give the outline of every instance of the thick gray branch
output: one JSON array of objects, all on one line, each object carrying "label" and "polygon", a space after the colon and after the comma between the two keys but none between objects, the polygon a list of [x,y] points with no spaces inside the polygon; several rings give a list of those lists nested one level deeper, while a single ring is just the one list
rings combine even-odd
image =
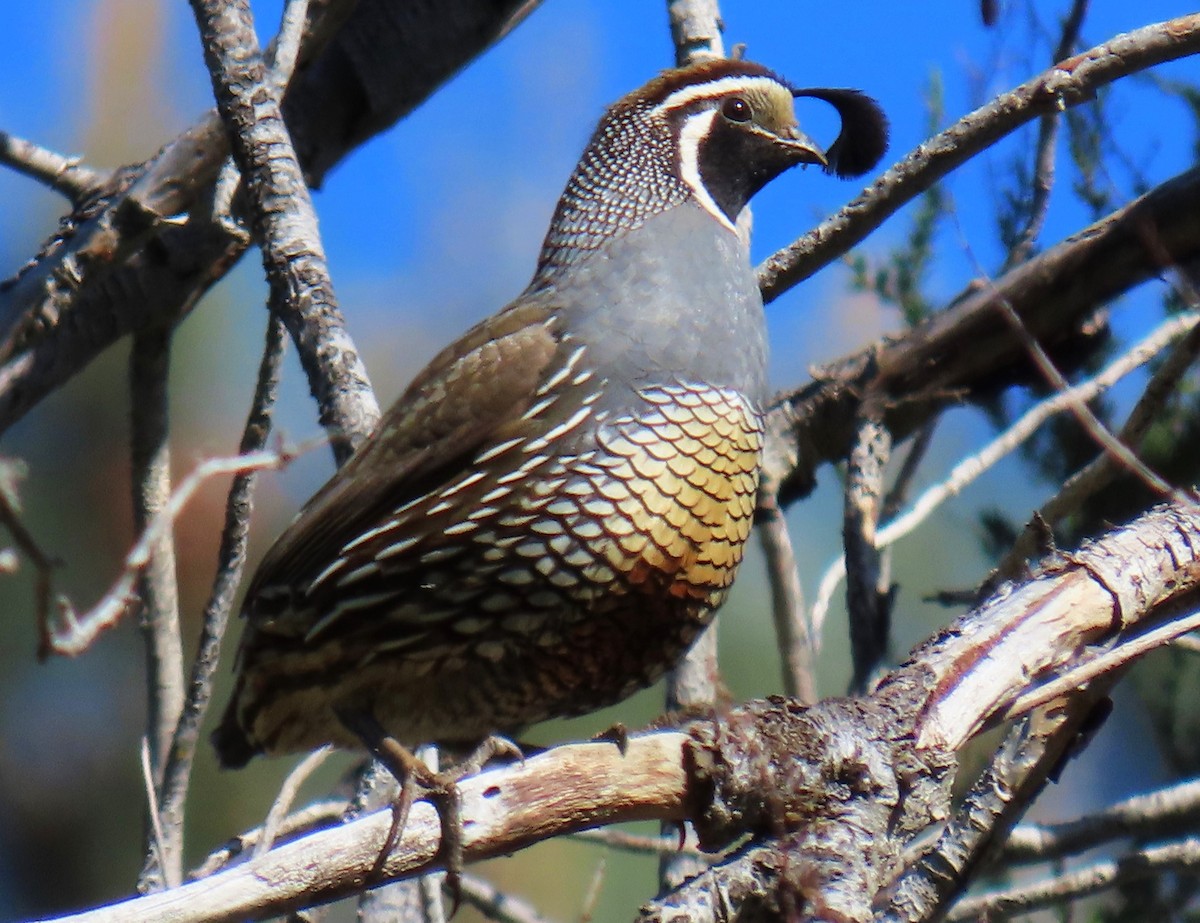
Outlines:
[{"label": "thick gray branch", "polygon": [[779,398],[769,412],[766,465],[769,481],[780,485],[780,499],[787,504],[811,491],[819,465],[846,457],[864,401],[877,401],[884,409],[884,423],[897,441],[902,439],[948,404],[988,395],[1003,386],[1031,376],[1027,355],[1017,336],[995,308],[1000,299],[1008,302],[1030,332],[1054,354],[1065,348],[1064,364],[1104,328],[1094,323],[1096,307],[1163,271],[1163,258],[1183,265],[1200,257],[1200,168],[1194,168],[1042,253],[907,332],[816,371],[814,383]]},{"label": "thick gray branch", "polygon": [[192,0],[218,107],[229,133],[234,159],[241,171],[248,194],[253,225],[270,287],[272,312],[283,320],[295,342],[313,394],[339,460],[344,460],[375,426],[380,412],[360,356],[349,335],[335,296],[318,230],[313,203],[282,116],[279,99],[270,89],[266,64],[258,46],[248,0]]}]

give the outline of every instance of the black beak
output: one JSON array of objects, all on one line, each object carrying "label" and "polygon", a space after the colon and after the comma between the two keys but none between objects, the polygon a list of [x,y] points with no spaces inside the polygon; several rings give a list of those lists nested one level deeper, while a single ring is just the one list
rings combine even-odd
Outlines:
[{"label": "black beak", "polygon": [[796,126],[792,126],[786,133],[782,132],[776,136],[776,140],[790,151],[798,163],[813,164],[819,165],[827,172],[830,168],[830,162],[825,152],[809,137]]}]

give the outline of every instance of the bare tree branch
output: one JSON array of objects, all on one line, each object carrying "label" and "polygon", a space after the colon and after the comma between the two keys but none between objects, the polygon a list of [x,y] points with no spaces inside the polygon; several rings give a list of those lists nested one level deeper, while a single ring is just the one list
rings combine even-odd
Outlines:
[{"label": "bare tree branch", "polygon": [[[161,799],[165,767],[175,728],[183,708],[184,694],[183,658],[174,539],[168,528],[154,544],[137,581],[136,598],[139,605],[139,622],[145,643],[147,691],[147,739],[155,803]],[[141,534],[170,501],[171,485],[168,413],[168,384],[172,330],[159,328],[139,331],[134,337],[130,368],[132,419],[131,471],[134,506],[134,528]],[[164,825],[153,808],[148,829],[157,831],[158,849],[147,843],[148,864],[139,881],[145,890],[177,886],[182,880],[182,828]]]},{"label": "bare tree branch", "polygon": [[[201,725],[209,704],[221,646],[236,592],[245,567],[255,472],[247,470],[236,474],[229,490],[213,586],[203,614],[201,633],[191,671],[187,697],[174,732],[162,782],[161,813],[164,828],[182,830],[184,809]],[[281,364],[285,344],[283,324],[273,315],[269,322],[255,392],[239,446],[239,457],[252,456],[265,448],[270,431],[272,411],[277,394]]]},{"label": "bare tree branch", "polygon": [[756,530],[766,558],[772,597],[772,614],[782,659],[784,694],[810,705],[817,701],[815,662],[818,644],[804,606],[797,562],[784,514],[770,488],[760,491]]},{"label": "bare tree branch", "polygon": [[667,0],[672,40],[675,47],[675,62],[677,66],[683,66],[706,57],[724,57],[723,24],[717,0]]},{"label": "bare tree branch", "polygon": [[77,206],[101,188],[107,178],[105,174],[82,165],[78,158],[68,157],[42,147],[32,142],[0,131],[0,162],[44,184],[67,197]]},{"label": "bare tree branch", "polygon": [[[687,789],[680,751],[688,737],[677,732],[661,732],[630,740],[624,757],[614,743],[590,743],[558,748],[511,767],[485,772],[462,782],[465,856],[468,862],[514,850],[522,844],[618,819],[647,819],[679,817]],[[180,888],[74,916],[77,923],[106,921],[173,920],[177,923],[267,916],[357,892],[375,865],[391,824],[391,809],[387,808],[356,820],[277,847],[266,855]],[[437,866],[441,824],[433,805],[422,800],[413,806],[401,842],[383,867],[383,880],[425,872]]]},{"label": "bare tree branch", "polygon": [[885,661],[890,628],[890,600],[886,587],[880,585],[881,559],[877,533],[884,492],[884,470],[891,453],[891,436],[882,423],[880,408],[867,405],[859,422],[856,440],[848,461],[843,510],[844,559],[848,576],[846,593],[853,666],[852,692],[866,692],[873,672]]},{"label": "bare tree branch", "polygon": [[270,287],[272,312],[284,321],[297,347],[323,425],[329,433],[336,457],[342,462],[375,426],[380,412],[359,354],[347,330],[337,304],[318,231],[315,210],[283,119],[279,95],[267,91],[267,68],[259,49],[248,0],[192,0],[219,110],[229,132],[234,157],[243,175],[252,205],[253,224]]},{"label": "bare tree branch", "polygon": [[768,302],[848,251],[888,217],[947,174],[1017,128],[1042,114],[1077,105],[1092,98],[1099,87],[1160,63],[1196,53],[1200,48],[1200,14],[1192,14],[1125,33],[1055,66],[959,120],[955,125],[921,145],[847,206],[806,235],[769,257],[759,268],[759,283]]},{"label": "bare tree branch", "polygon": [[1081,869],[1062,873],[1050,880],[1033,885],[1012,888],[963,900],[945,916],[946,923],[962,923],[981,919],[998,920],[1044,908],[1060,906],[1073,899],[1093,894],[1168,871],[1200,871],[1200,838],[1187,838],[1177,842],[1134,850],[1115,859],[1099,861]]}]

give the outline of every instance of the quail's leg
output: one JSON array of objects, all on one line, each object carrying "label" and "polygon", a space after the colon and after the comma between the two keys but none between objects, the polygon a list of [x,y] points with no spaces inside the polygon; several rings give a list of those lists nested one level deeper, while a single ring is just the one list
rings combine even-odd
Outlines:
[{"label": "quail's leg", "polygon": [[446,887],[451,896],[454,911],[459,906],[464,844],[461,794],[457,784],[459,780],[477,772],[493,758],[501,756],[523,759],[523,753],[513,742],[498,736],[488,737],[465,758],[443,771],[435,772],[387,732],[371,714],[360,710],[340,709],[336,712],[345,727],[358,737],[375,758],[384,764],[400,783],[400,793],[393,805],[392,823],[376,866],[380,869],[402,834],[418,785],[426,792],[437,808],[442,830],[442,851],[446,866]]}]

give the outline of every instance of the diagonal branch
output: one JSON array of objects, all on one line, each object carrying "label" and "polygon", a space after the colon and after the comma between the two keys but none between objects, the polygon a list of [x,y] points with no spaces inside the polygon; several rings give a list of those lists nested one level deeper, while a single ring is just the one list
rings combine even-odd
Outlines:
[{"label": "diagonal branch", "polygon": [[342,462],[370,432],[379,418],[379,408],[359,354],[347,330],[335,296],[319,234],[312,200],[283,119],[279,94],[270,91],[266,64],[260,52],[248,0],[192,0],[218,107],[230,137],[234,158],[242,173],[251,206],[252,222],[270,287],[272,313],[283,320],[297,346],[323,426],[329,431],[336,458]]},{"label": "diagonal branch", "polygon": [[971,113],[909,154],[846,207],[792,244],[771,255],[759,268],[759,284],[768,303],[816,271],[849,251],[892,214],[955,169],[1035,117],[1089,101],[1099,88],[1143,69],[1200,52],[1200,14],[1191,14],[1131,31],[1055,65],[1038,76]]},{"label": "diagonal branch", "polygon": [[65,156],[5,132],[0,132],[0,163],[10,167],[44,184],[67,197],[77,206],[94,194],[104,185],[107,175],[82,165],[78,158]]}]

